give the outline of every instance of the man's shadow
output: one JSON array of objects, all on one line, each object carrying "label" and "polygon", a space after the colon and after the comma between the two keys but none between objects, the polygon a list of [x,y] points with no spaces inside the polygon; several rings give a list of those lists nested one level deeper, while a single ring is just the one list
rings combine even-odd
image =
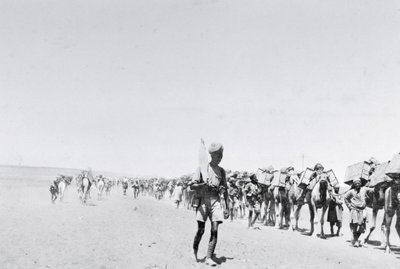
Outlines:
[{"label": "man's shadow", "polygon": [[[235,258],[231,257],[227,257],[223,256],[217,257],[215,254],[212,259],[215,262],[219,265],[220,265],[228,261],[228,260],[232,260]],[[205,263],[206,259],[206,255],[204,258],[198,260],[198,262],[203,263]]]}]

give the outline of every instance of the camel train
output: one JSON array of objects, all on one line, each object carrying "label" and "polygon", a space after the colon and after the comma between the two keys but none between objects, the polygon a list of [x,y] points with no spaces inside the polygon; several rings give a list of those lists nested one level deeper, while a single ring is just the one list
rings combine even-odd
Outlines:
[{"label": "camel train", "polygon": [[[361,182],[361,187],[359,192],[363,202],[361,206],[362,210],[367,207],[372,209],[372,213],[369,230],[362,242],[366,243],[370,242],[370,236],[376,228],[379,211],[383,212],[383,221],[380,225],[383,238],[383,246],[386,253],[391,253],[391,248],[389,240],[392,220],[396,216],[395,228],[400,238],[400,154],[396,154],[391,161],[380,163],[373,158],[348,166],[343,182],[349,186],[346,191],[339,193],[339,182],[333,170],[326,170],[319,162],[312,168],[307,168],[301,172],[297,171],[292,167],[283,168],[275,171],[272,166],[257,170],[256,176],[260,189],[259,197],[264,209],[264,215],[261,221],[266,225],[273,225],[280,229],[288,228],[294,231],[301,231],[307,235],[317,235],[321,238],[326,238],[324,227],[326,217],[331,201],[340,200],[353,190],[355,182]],[[134,198],[138,198],[139,192],[143,195],[153,196],[158,199],[171,196],[177,183],[180,182],[182,187],[182,198],[185,209],[194,209],[196,198],[196,192],[190,188],[191,175],[186,175],[178,179],[167,180],[161,179],[140,180],[135,183],[137,191]],[[88,170],[81,173],[75,178],[80,201],[85,205],[90,197],[90,191],[94,186],[97,190],[97,198],[102,200],[103,192],[109,195],[111,187],[122,185],[123,194],[125,195],[128,188],[128,178],[119,179],[114,181],[110,181],[100,175],[94,179],[92,172]],[[237,197],[232,198],[230,213],[237,219],[240,208],[240,217],[245,216],[246,195],[243,195],[243,189],[249,181],[248,173],[243,173],[227,171],[228,181],[238,188]],[[62,201],[66,187],[71,183],[72,177],[59,176],[50,188],[52,204],[58,198]],[[299,229],[299,221],[301,210],[306,204],[309,212],[309,230]],[[358,232],[367,228],[365,218],[358,228]],[[319,224],[319,234],[315,233],[315,223]],[[339,235],[341,226],[339,226],[335,235]],[[332,222],[331,224],[331,234],[334,236]]]}]

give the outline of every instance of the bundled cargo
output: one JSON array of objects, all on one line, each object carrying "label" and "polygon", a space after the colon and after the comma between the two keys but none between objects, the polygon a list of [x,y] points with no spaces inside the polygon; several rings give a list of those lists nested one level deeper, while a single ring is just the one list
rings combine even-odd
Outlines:
[{"label": "bundled cargo", "polygon": [[300,179],[297,173],[293,173],[295,174],[290,175],[290,179],[294,181],[294,183],[299,184],[300,183]]},{"label": "bundled cargo", "polygon": [[369,178],[369,187],[374,187],[384,182],[390,181],[390,178],[386,175],[386,171],[387,167],[389,164],[389,162],[384,162],[386,163],[379,164],[375,167],[375,171],[374,172]]},{"label": "bundled cargo", "polygon": [[389,163],[387,167],[386,168],[386,172],[385,170],[386,175],[392,178],[400,177],[400,154],[396,154]]},{"label": "bundled cargo", "polygon": [[368,182],[369,178],[369,174],[371,167],[369,163],[365,161],[358,163],[354,164],[347,167],[344,179],[344,183],[351,185],[355,179],[360,179],[362,183],[362,185],[364,185]]},{"label": "bundled cargo", "polygon": [[314,173],[314,170],[310,169],[311,168],[306,168],[306,170],[301,174],[300,183],[301,184],[309,185],[309,184]]},{"label": "bundled cargo", "polygon": [[257,173],[257,178],[259,183],[262,184],[269,186],[270,186],[274,177],[274,172],[277,172],[275,171],[267,171],[259,169]]},{"label": "bundled cargo", "polygon": [[339,183],[339,182],[335,174],[332,169],[331,169],[324,173],[327,175],[327,176],[329,180],[331,185],[334,187],[340,184]]},{"label": "bundled cargo", "polygon": [[280,171],[275,171],[273,175],[273,179],[271,183],[272,186],[279,187],[285,187],[286,183],[286,178],[288,174],[284,172]]}]

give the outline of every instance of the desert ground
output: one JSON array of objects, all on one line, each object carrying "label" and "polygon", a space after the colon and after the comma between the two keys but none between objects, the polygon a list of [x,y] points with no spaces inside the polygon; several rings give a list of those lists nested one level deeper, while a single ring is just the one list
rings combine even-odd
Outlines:
[{"label": "desert ground", "polygon": [[[134,199],[130,188],[128,196],[123,196],[121,187],[112,188],[111,195],[98,200],[94,191],[88,205],[84,206],[80,204],[74,180],[67,190],[63,201],[51,205],[49,189],[50,177],[6,176],[2,174],[0,180],[0,268],[202,268],[208,268],[203,259],[197,264],[191,257],[191,247],[196,228],[194,212],[183,208],[175,209],[174,203],[167,198],[159,201],[152,197],[144,196]],[[374,232],[371,238],[372,243],[359,248],[352,248],[349,241],[348,212],[345,208],[344,225],[341,237],[330,237],[324,240],[314,236],[310,237],[297,232],[259,225],[260,230],[247,230],[245,220],[225,221],[220,227],[216,255],[219,268],[400,268],[400,240],[392,226],[392,239],[393,250],[392,254],[385,254],[379,243],[382,239],[379,231]],[[206,230],[198,252],[201,259],[206,255],[210,226],[207,222]],[[305,229],[309,228],[307,208],[302,211],[300,227]],[[329,232],[329,224],[325,223],[325,231]],[[382,212],[379,213],[378,224],[382,218]]]}]

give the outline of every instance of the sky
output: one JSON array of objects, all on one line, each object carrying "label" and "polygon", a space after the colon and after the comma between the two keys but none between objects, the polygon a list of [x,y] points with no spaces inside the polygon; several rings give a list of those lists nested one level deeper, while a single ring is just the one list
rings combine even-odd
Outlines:
[{"label": "sky", "polygon": [[0,4],[0,164],[83,168],[143,175],[173,177],[193,172],[197,167],[200,138],[204,138],[207,145],[214,141],[223,143],[225,150],[221,166],[227,169],[252,171],[270,165],[278,168],[291,165],[300,170],[320,162],[328,169],[333,169],[340,181],[344,177],[346,166],[374,157],[381,161],[387,161],[400,151],[400,3],[396,1],[344,0],[263,1],[241,0],[61,0],[55,1],[23,0],[19,1],[3,0]]}]

